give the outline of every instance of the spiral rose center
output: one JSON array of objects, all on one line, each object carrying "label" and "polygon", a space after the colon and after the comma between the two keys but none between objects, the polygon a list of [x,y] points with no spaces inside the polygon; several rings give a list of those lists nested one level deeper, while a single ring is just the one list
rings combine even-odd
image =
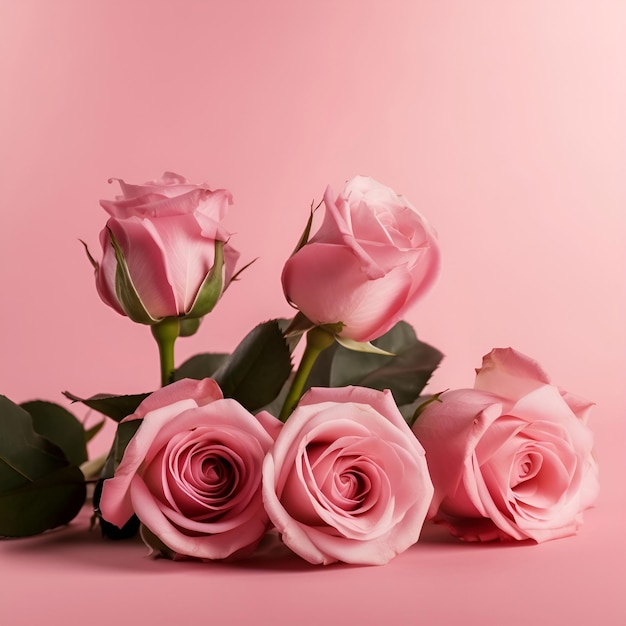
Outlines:
[{"label": "spiral rose center", "polygon": [[335,482],[335,489],[337,494],[343,501],[348,509],[354,510],[360,505],[367,495],[370,489],[370,482],[367,476],[356,470],[353,469],[337,475]]}]

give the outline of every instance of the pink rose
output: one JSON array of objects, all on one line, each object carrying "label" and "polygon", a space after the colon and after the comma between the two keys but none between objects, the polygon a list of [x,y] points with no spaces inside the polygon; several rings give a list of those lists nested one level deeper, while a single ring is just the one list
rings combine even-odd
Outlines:
[{"label": "pink rose", "polygon": [[598,491],[598,470],[593,451],[593,437],[585,422],[592,404],[555,387],[537,363],[524,355],[510,348],[495,349],[483,358],[483,365],[477,372],[475,388],[450,391],[442,395],[439,402],[430,403],[412,428],[425,449],[435,489],[430,514],[449,527],[454,534],[465,540],[532,539],[539,542],[575,534],[582,522],[582,511],[593,503]]},{"label": "pink rose", "polygon": [[382,335],[401,319],[407,308],[413,305],[432,285],[439,269],[439,251],[434,230],[409,202],[389,188],[370,178],[358,176],[347,183],[343,193],[334,202],[331,188],[327,189],[324,199],[326,212],[323,224],[313,238],[289,259],[283,268],[282,283],[286,298],[316,325],[343,323],[343,329],[337,334],[358,341],[368,341]]},{"label": "pink rose", "polygon": [[224,399],[216,382],[210,379],[195,381],[185,379],[158,390],[143,401],[136,413],[125,420],[143,419],[138,431],[128,445],[113,478],[104,481],[100,507],[104,519],[120,527],[135,513],[144,526],[175,554],[207,559],[221,559],[253,550],[268,527],[268,518],[263,506],[261,488],[262,461],[281,426],[280,422],[266,412],[254,417],[233,399]]},{"label": "pink rose", "polygon": [[[215,261],[216,241],[225,242],[223,248],[224,261],[222,290],[229,284],[239,254],[227,243],[230,235],[221,224],[231,200],[230,192],[223,190],[212,191],[206,184],[192,185],[179,175],[167,171],[160,179],[143,185],[130,185],[117,178],[123,194],[112,201],[103,199],[100,204],[111,216],[100,235],[103,252],[102,262],[96,268],[96,285],[102,300],[117,311],[143,323],[151,323],[167,317],[184,316],[192,312],[196,318],[208,313],[221,294],[221,290],[206,302],[193,308],[203,283]],[[137,308],[116,285],[117,258],[112,244],[109,231],[113,233],[126,261],[129,275],[137,295],[149,317],[137,315]]]},{"label": "pink rose", "polygon": [[263,465],[263,496],[267,512],[286,545],[308,562],[327,564],[338,561],[360,564],[384,564],[418,540],[433,491],[423,450],[398,411],[390,392],[354,387],[340,388],[314,388],[304,395],[297,408],[285,424]]}]

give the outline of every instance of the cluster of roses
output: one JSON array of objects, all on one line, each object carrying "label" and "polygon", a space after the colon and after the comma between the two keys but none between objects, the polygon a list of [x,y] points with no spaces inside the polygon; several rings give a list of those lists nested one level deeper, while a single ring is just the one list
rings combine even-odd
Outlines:
[{"label": "cluster of roses", "polygon": [[[251,553],[268,530],[275,528],[289,548],[311,563],[383,564],[416,542],[428,517],[443,523],[464,540],[516,539],[542,541],[576,533],[583,510],[593,503],[599,486],[592,437],[585,423],[592,404],[554,387],[536,362],[511,349],[496,349],[484,358],[473,389],[449,391],[424,402],[412,427],[403,418],[391,392],[361,387],[315,387],[303,394],[295,382],[279,418],[264,410],[254,414],[223,394],[215,379],[167,381],[172,358],[162,356],[163,387],[147,397],[125,421],[140,423],[112,477],[104,481],[99,507],[104,520],[121,527],[134,515],[139,518],[145,543],[164,554],[219,560]],[[351,349],[375,349],[367,343],[389,330],[436,279],[440,252],[433,229],[404,198],[368,177],[351,179],[336,200],[326,191],[324,223],[309,240],[310,224],[282,274],[285,297],[299,310],[291,326],[327,342],[322,347],[336,341]],[[175,334],[211,310],[235,274],[237,255],[221,222],[231,197],[227,192],[190,184],[178,175],[167,173],[160,180],[142,185],[121,184],[123,196],[101,203],[111,216],[101,235],[103,259],[95,264],[98,290],[104,302],[137,321],[151,325],[162,348],[162,329],[174,319]],[[295,379],[306,378],[305,355]]]}]

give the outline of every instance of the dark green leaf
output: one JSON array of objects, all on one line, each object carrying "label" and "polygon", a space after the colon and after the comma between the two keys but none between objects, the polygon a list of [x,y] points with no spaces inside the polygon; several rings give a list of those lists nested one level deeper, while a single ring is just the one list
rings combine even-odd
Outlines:
[{"label": "dark green leaf", "polygon": [[371,343],[396,356],[388,356],[357,352],[336,345],[323,352],[318,359],[307,382],[307,388],[311,386],[330,386],[335,387],[355,385],[382,390],[390,388],[398,405],[409,404],[417,398],[438,366],[443,356],[437,349],[418,340],[412,327],[405,322],[399,322],[389,332]]},{"label": "dark green leaf", "polygon": [[61,449],[34,430],[32,416],[25,410],[3,396],[0,396],[0,535],[12,537],[29,536],[69,522],[77,513],[85,501],[86,491],[83,474],[77,466],[71,465]]},{"label": "dark green leaf", "polygon": [[134,514],[131,518],[121,529],[103,519],[99,506],[103,484],[105,479],[112,478],[123,457],[128,444],[135,434],[142,422],[141,418],[120,423],[119,422],[113,444],[110,450],[101,474],[101,478],[97,483],[93,499],[95,517],[99,520],[100,526],[103,536],[116,540],[129,538],[135,536],[139,527],[139,520]]},{"label": "dark green leaf", "polygon": [[93,497],[94,507],[94,516],[99,522],[101,530],[103,536],[113,540],[120,540],[134,537],[138,531],[140,522],[136,515],[131,516],[128,522],[121,528],[118,527],[102,518],[99,508],[104,479],[100,479],[97,483],[95,488]]},{"label": "dark green leaf", "polygon": [[0,492],[9,491],[27,485],[43,476],[61,469],[67,466],[68,462],[60,449],[34,431],[31,415],[23,409],[4,396],[0,396]]},{"label": "dark green leaf", "polygon": [[[294,351],[303,336],[304,332],[297,332],[291,335],[288,331],[294,319],[279,318],[275,321],[278,323],[279,327],[285,338],[285,340],[291,353]],[[298,314],[294,317],[296,317],[300,314]]]},{"label": "dark green leaf", "polygon": [[86,500],[86,487],[83,475],[78,467],[69,465],[9,491],[0,492],[0,536],[15,537],[31,536],[70,522],[78,513]]},{"label": "dark green leaf", "polygon": [[115,471],[119,465],[123,457],[126,447],[137,431],[142,422],[141,418],[120,423],[118,425],[113,443],[101,474],[101,478],[110,478],[114,476]]},{"label": "dark green leaf", "polygon": [[270,403],[280,392],[291,371],[291,361],[290,352],[277,320],[270,320],[254,328],[244,339],[235,350],[214,374],[213,378],[217,381],[226,397],[234,398],[251,412]]},{"label": "dark green leaf", "polygon": [[266,411],[277,418],[279,417],[281,410],[286,399],[294,377],[293,372],[288,378],[277,396],[268,404],[253,412],[257,413],[261,411]]},{"label": "dark green leaf", "polygon": [[192,357],[183,363],[174,373],[174,380],[180,380],[186,378],[201,380],[205,378],[210,378],[229,356],[228,354],[216,353],[208,354],[199,354]]},{"label": "dark green leaf", "polygon": [[26,410],[31,416],[35,431],[59,447],[63,452],[72,465],[80,465],[86,461],[88,457],[87,453],[85,431],[80,421],[66,409],[54,403],[38,400],[21,404],[22,408]]},{"label": "dark green leaf", "polygon": [[85,431],[85,442],[87,443],[91,441],[100,431],[104,427],[105,419],[96,424]]},{"label": "dark green leaf", "polygon": [[86,399],[77,396],[67,391],[62,394],[74,402],[79,402],[89,407],[118,422],[135,412],[140,403],[149,395],[149,393],[117,396],[106,394],[98,394]]}]

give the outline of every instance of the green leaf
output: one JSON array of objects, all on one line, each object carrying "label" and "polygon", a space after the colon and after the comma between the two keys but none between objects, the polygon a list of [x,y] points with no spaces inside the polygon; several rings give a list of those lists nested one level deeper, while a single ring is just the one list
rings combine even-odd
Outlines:
[{"label": "green leaf", "polygon": [[100,526],[103,536],[116,540],[129,538],[136,535],[139,525],[139,520],[135,515],[120,529],[103,518],[99,507],[103,484],[106,479],[112,478],[124,455],[127,446],[139,428],[143,420],[136,419],[119,423],[116,432],[113,443],[103,467],[100,477],[95,489],[93,499],[95,518],[99,520]]},{"label": "green leaf", "polygon": [[98,434],[105,424],[105,420],[102,420],[96,424],[85,431],[85,442],[88,443]]},{"label": "green leaf", "polygon": [[110,478],[114,476],[115,471],[119,465],[122,459],[127,446],[139,428],[143,420],[139,419],[135,419],[125,422],[119,423],[117,427],[113,443],[101,474],[101,478]]},{"label": "green leaf", "polygon": [[186,318],[202,317],[212,310],[220,298],[223,291],[224,245],[224,241],[215,240],[215,248],[214,263],[205,278],[197,294],[194,302],[190,310],[185,316]]},{"label": "green leaf", "polygon": [[0,492],[0,536],[13,537],[22,537],[31,536],[68,523],[78,514],[86,499],[86,487],[83,474],[77,466],[68,465],[15,489]]},{"label": "green leaf", "polygon": [[142,301],[135,287],[125,258],[123,252],[116,239],[111,229],[107,227],[108,232],[114,251],[117,263],[115,278],[116,296],[121,306],[128,317],[133,321],[138,323],[151,325],[159,321],[150,315]]},{"label": "green leaf", "polygon": [[199,354],[192,357],[183,363],[174,373],[174,380],[180,380],[186,378],[201,380],[205,378],[210,378],[215,372],[225,361],[229,355],[220,353],[207,353],[205,354]]},{"label": "green leaf", "polygon": [[61,469],[68,465],[67,460],[60,449],[42,436],[35,432],[31,416],[23,409],[4,396],[0,396],[0,491],[8,491],[28,484],[47,474]]},{"label": "green leaf", "polygon": [[64,408],[57,404],[45,401],[38,400],[21,404],[22,408],[26,410],[31,416],[35,431],[59,447],[71,463],[78,466],[87,461],[86,437],[84,427],[77,418]]},{"label": "green leaf", "polygon": [[100,479],[96,484],[93,497],[94,511],[94,515],[92,518],[92,525],[97,519],[103,536],[113,540],[120,540],[132,538],[136,535],[139,528],[140,522],[136,515],[132,515],[126,524],[121,528],[103,519],[99,507],[104,482],[104,479]]},{"label": "green leaf", "polygon": [[322,353],[314,366],[306,386],[326,386],[337,387],[355,385],[382,390],[390,388],[398,405],[408,404],[416,400],[444,356],[437,349],[418,340],[412,327],[405,322],[399,322],[386,334],[372,342],[377,347],[396,356],[355,352],[339,345],[331,347]]},{"label": "green leaf", "polygon": [[135,412],[140,403],[149,395],[149,393],[117,396],[108,394],[98,394],[86,399],[76,396],[70,392],[64,391],[63,395],[74,402],[79,402],[89,407],[118,422]]},{"label": "green leaf", "polygon": [[298,313],[293,319],[279,318],[275,320],[278,324],[281,331],[282,332],[290,352],[292,354],[300,341],[305,331],[289,332],[291,326],[294,321],[300,314]]},{"label": "green leaf", "polygon": [[234,398],[248,410],[253,411],[270,403],[280,392],[291,371],[291,360],[289,348],[280,328],[279,320],[270,320],[254,328],[243,340],[214,374],[213,378],[217,381],[226,397]]},{"label": "green leaf", "polygon": [[69,522],[78,512],[86,499],[86,489],[83,475],[79,468],[70,463],[60,448],[35,431],[31,414],[4,396],[0,396],[0,536],[16,537],[32,535]]}]

